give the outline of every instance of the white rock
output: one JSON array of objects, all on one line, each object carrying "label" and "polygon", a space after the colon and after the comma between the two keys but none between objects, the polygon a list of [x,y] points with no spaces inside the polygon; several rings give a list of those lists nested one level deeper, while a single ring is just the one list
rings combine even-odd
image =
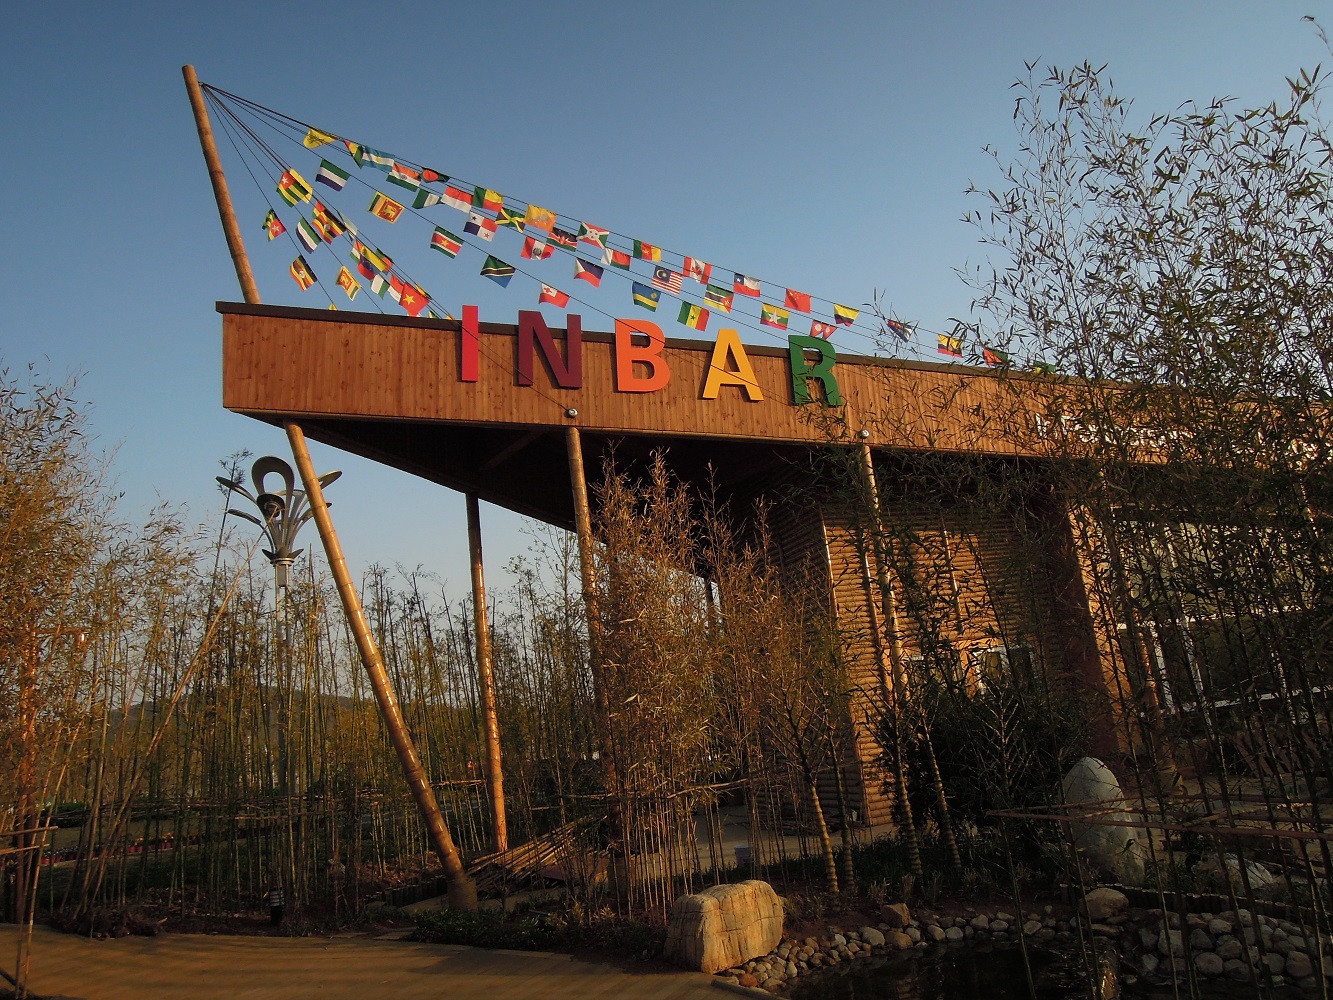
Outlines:
[{"label": "white rock", "polygon": [[769,954],[782,940],[783,912],[780,899],[768,883],[757,880],[748,880],[738,884],[714,886],[699,893],[679,897],[673,907],[668,927],[664,953],[669,960],[684,967],[711,974],[754,958]]},{"label": "white rock", "polygon": [[[1105,825],[1094,820],[1089,822],[1071,822],[1075,848],[1099,871],[1129,885],[1143,885],[1150,837],[1146,830],[1130,827]],[[1095,758],[1085,757],[1075,762],[1062,781],[1063,801],[1070,805],[1069,814],[1096,813],[1098,818],[1138,820],[1138,816],[1125,809],[1122,790],[1115,776],[1105,764]]]},{"label": "white rock", "polygon": [[1084,897],[1083,908],[1089,920],[1093,922],[1103,922],[1124,912],[1128,908],[1129,900],[1124,894],[1116,890],[1102,887],[1093,890]]},{"label": "white rock", "polygon": [[861,928],[859,932],[860,937],[863,942],[874,947],[882,947],[885,943],[885,938],[884,934],[874,927],[867,926]]}]

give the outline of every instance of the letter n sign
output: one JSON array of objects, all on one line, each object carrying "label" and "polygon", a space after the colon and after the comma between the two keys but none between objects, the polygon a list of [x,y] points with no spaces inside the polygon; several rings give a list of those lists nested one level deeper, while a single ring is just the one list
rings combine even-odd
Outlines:
[{"label": "letter n sign", "polygon": [[566,389],[579,389],[583,385],[581,321],[579,316],[572,314],[567,315],[565,359],[562,359],[541,313],[535,311],[519,310],[517,384],[530,387],[533,383],[535,353],[539,347],[556,386]]},{"label": "letter n sign", "polygon": [[[811,402],[808,384],[811,379],[819,380],[823,391],[823,402],[825,406],[842,406],[842,399],[836,377],[832,372],[836,359],[836,350],[827,341],[809,336],[791,335],[789,339],[789,348],[793,401],[797,406]],[[817,351],[820,357],[813,365],[807,364],[806,351]]]}]

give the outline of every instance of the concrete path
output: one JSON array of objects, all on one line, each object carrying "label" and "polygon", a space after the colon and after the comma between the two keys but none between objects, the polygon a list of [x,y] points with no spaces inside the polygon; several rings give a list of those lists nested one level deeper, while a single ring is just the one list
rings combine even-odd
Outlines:
[{"label": "concrete path", "polygon": [[[100,1000],[175,998],[194,1000],[316,998],[323,1000],[408,1000],[422,998],[457,1000],[597,1000],[602,997],[641,1000],[717,1000],[725,994],[710,986],[711,977],[698,973],[632,973],[555,954],[505,951],[360,938],[277,938],[171,934],[94,942],[39,927],[34,935],[29,988],[41,994]],[[0,925],[0,967],[13,970],[18,932],[13,925]]]}]

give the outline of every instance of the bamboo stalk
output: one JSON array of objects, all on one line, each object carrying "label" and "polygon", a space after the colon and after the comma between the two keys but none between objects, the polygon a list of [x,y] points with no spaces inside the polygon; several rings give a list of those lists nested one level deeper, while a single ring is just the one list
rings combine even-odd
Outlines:
[{"label": "bamboo stalk", "polygon": [[482,723],[485,746],[484,758],[488,797],[493,827],[494,851],[502,852],[508,849],[508,833],[504,798],[500,740],[496,704],[490,632],[487,613],[482,542],[478,499],[475,493],[468,493],[466,497],[467,521],[473,595],[473,608],[477,655],[477,674],[482,711]]}]

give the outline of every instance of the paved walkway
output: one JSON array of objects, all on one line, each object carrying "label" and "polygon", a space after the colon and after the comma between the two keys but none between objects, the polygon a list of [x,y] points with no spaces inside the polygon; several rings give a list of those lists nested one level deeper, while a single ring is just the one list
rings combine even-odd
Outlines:
[{"label": "paved walkway", "polygon": [[[277,938],[171,934],[96,942],[38,927],[33,940],[30,988],[41,994],[101,1000],[172,998],[191,1000],[314,998],[325,1000],[410,1000],[416,998],[459,1000],[597,1000],[602,997],[641,1000],[715,1000],[727,995],[710,986],[710,977],[697,973],[632,973],[555,954],[503,951],[359,938]],[[14,925],[0,925],[0,967],[13,970],[18,933]]]}]

